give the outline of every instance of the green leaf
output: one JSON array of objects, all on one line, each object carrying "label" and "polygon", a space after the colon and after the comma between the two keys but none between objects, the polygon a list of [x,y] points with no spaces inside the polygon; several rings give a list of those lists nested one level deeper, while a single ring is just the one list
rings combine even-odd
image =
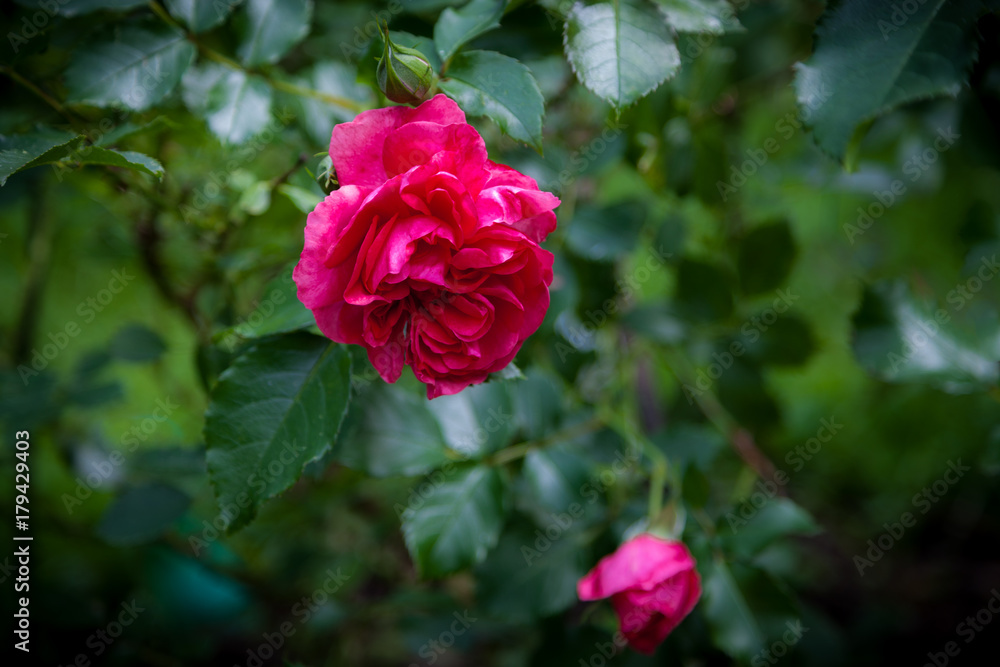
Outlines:
[{"label": "green leaf", "polygon": [[204,432],[207,449],[208,470],[220,507],[225,514],[230,509],[228,530],[233,531],[250,522],[263,501],[289,488],[299,477],[308,462],[321,456],[334,443],[349,403],[351,360],[347,349],[321,337],[303,333],[297,333],[263,341],[253,346],[221,375],[211,394]]},{"label": "green leaf", "polygon": [[65,73],[68,102],[106,107],[124,107],[137,111],[141,111],[157,103],[173,90],[194,58],[195,48],[181,31],[162,26],[144,27],[130,25],[116,29],[114,39],[98,39],[86,42],[76,50]]},{"label": "green leaf", "polygon": [[113,357],[127,362],[150,362],[159,359],[167,349],[166,344],[158,334],[142,324],[132,324],[120,329],[111,341],[110,352]]},{"label": "green leaf", "polygon": [[183,79],[183,96],[188,107],[206,120],[211,131],[224,143],[239,144],[265,129],[271,119],[272,89],[262,78],[215,64],[211,64],[204,67],[192,68]]},{"label": "green leaf", "polygon": [[977,50],[974,22],[981,7],[980,0],[934,0],[914,3],[912,12],[905,13],[891,0],[845,0],[827,11],[817,27],[815,52],[807,62],[797,64],[796,91],[806,119],[819,146],[831,156],[843,162],[850,142],[860,127],[904,104],[939,96],[955,96],[965,82]]},{"label": "green leaf", "polygon": [[667,456],[671,463],[682,467],[693,466],[705,471],[709,470],[712,463],[720,452],[725,449],[726,441],[716,429],[682,422],[672,424],[662,431],[654,435],[653,441]]},{"label": "green leaf", "polygon": [[743,344],[749,357],[761,363],[775,365],[798,365],[806,362],[816,348],[815,339],[810,328],[801,318],[787,314],[779,314],[771,325],[764,324],[766,318],[771,319],[777,313],[770,309],[751,318],[750,322],[760,322],[762,326],[750,330],[750,335],[738,337],[733,340]]},{"label": "green leaf", "polygon": [[633,331],[652,340],[672,345],[682,342],[686,334],[686,328],[683,322],[670,308],[663,304],[645,304],[631,310],[621,317],[623,324]]},{"label": "green leaf", "polygon": [[172,121],[166,116],[161,115],[148,122],[142,123],[135,123],[131,121],[127,121],[121,124],[109,131],[98,136],[94,141],[94,145],[107,148],[128,137],[138,134],[155,131],[169,127],[177,127],[177,124]]},{"label": "green leaf", "polygon": [[200,33],[210,29],[222,23],[236,7],[240,4],[240,0],[164,0],[171,15],[184,22],[193,33]]},{"label": "green leaf", "polygon": [[394,475],[416,475],[426,473],[460,456],[455,452],[449,452],[445,445],[445,440],[437,421],[427,406],[428,401],[394,385],[390,385],[376,379],[359,391],[355,399],[333,453],[333,459],[343,464],[378,477]]},{"label": "green leaf", "polygon": [[779,288],[785,281],[791,270],[796,254],[795,244],[788,222],[783,221],[755,227],[740,241],[737,262],[741,288],[745,294],[758,294]]},{"label": "green leaf", "polygon": [[164,175],[165,171],[162,165],[155,158],[133,151],[121,151],[93,146],[86,146],[71,154],[68,159],[82,165],[100,165],[126,168],[151,175],[159,179]]},{"label": "green leaf", "polygon": [[[60,148],[72,142],[80,136],[75,134],[49,128],[40,128],[32,132],[20,135],[4,136],[0,135],[0,186],[4,185],[9,177],[18,171],[45,163],[45,156],[50,153],[56,154]],[[60,159],[65,155],[66,151],[62,151],[56,159]]]},{"label": "green leaf", "polygon": [[514,395],[515,413],[523,435],[527,439],[536,439],[546,436],[555,428],[563,411],[561,387],[557,380],[547,373],[532,368],[526,372],[526,378],[518,382]]},{"label": "green leaf", "polygon": [[225,346],[232,347],[235,343],[233,336],[244,339],[258,338],[305,329],[315,324],[314,315],[298,300],[296,284],[293,279],[294,264],[291,264],[265,286],[253,310],[241,318],[238,324],[214,336],[213,340],[222,341]]},{"label": "green leaf", "polygon": [[730,273],[721,267],[697,260],[685,258],[680,263],[678,270],[676,302],[678,309],[683,315],[700,320],[724,319],[731,314],[733,306],[733,281]]},{"label": "green leaf", "polygon": [[12,174],[22,170],[46,164],[73,165],[100,165],[120,167],[143,172],[158,178],[163,176],[164,170],[161,164],[153,158],[133,151],[121,151],[85,144],[86,137],[44,128],[30,134],[0,138],[0,186]]},{"label": "green leaf", "polygon": [[[726,351],[720,349],[721,354],[715,355],[707,370],[703,369],[699,372],[699,378],[706,377],[711,384],[711,377],[721,368],[723,373],[715,383],[715,390],[722,405],[744,426],[754,431],[761,431],[773,427],[780,419],[779,406],[766,383],[761,369],[745,356],[737,356],[725,357]],[[687,389],[692,393],[701,391],[700,386],[704,384],[696,380],[694,386]]]},{"label": "green leaf", "polygon": [[[124,11],[148,4],[145,0],[58,0],[52,4],[56,6],[56,13],[69,17],[78,16],[101,10]],[[40,8],[44,7],[38,1],[30,3],[26,2],[18,2],[25,5]]]},{"label": "green leaf", "polygon": [[[363,104],[370,103],[373,96],[370,88],[358,82],[356,68],[347,64],[330,61],[317,63],[296,80],[299,85],[331,95],[357,101]],[[326,149],[330,145],[332,127],[337,123],[351,121],[357,115],[354,111],[310,97],[297,96],[297,102],[302,109],[303,115],[301,123],[311,139]]]},{"label": "green leaf", "polygon": [[929,384],[949,393],[958,394],[987,390],[997,386],[1000,376],[1000,322],[994,310],[963,303],[961,311],[949,300],[949,308],[938,308],[914,299],[902,283],[879,283],[865,290],[858,310],[853,317],[854,334],[853,347],[856,357],[863,367],[878,378],[890,382],[916,382]]},{"label": "green leaf", "polygon": [[448,446],[466,457],[479,457],[499,449],[510,443],[517,429],[511,398],[505,383],[492,382],[468,387],[457,394],[439,397],[428,403],[429,410],[436,416]]},{"label": "green leaf", "polygon": [[457,470],[430,493],[419,507],[408,507],[402,515],[402,526],[405,542],[422,575],[426,577],[440,577],[483,561],[489,552],[496,544],[504,521],[503,485],[498,472],[493,468],[481,466],[468,466]]},{"label": "green leaf", "polygon": [[520,368],[512,361],[503,369],[497,372],[490,374],[489,380],[505,381],[525,379],[525,377]]},{"label": "green leaf", "polygon": [[734,8],[725,0],[656,0],[670,25],[678,32],[685,33],[703,33],[719,35],[729,32],[743,31],[742,26],[736,18]]},{"label": "green leaf", "polygon": [[434,27],[434,41],[441,60],[446,63],[464,44],[489,31],[499,27],[499,21],[503,14],[508,0],[472,0],[460,9],[445,8]]},{"label": "green leaf", "polygon": [[536,81],[529,68],[514,59],[499,53],[490,51],[467,51],[456,56],[447,72],[447,77],[439,82],[441,89],[455,100],[467,114],[474,116],[487,116],[497,123],[503,132],[515,139],[525,142],[540,152],[542,148],[542,121],[544,113],[544,101]]},{"label": "green leaf", "polygon": [[243,32],[243,40],[238,49],[238,54],[242,63],[247,66],[254,66],[276,62],[289,51],[291,47],[307,35],[309,31],[313,5],[312,0],[246,0],[246,20]]},{"label": "green leaf", "polygon": [[463,0],[408,0],[405,2],[401,3],[402,11],[406,13],[419,14],[436,14],[442,9],[446,7],[453,7],[463,4]]},{"label": "green leaf", "polygon": [[724,529],[720,529],[725,545],[725,551],[744,558],[750,558],[778,539],[793,535],[812,535],[821,531],[808,512],[787,498],[776,497],[769,500],[750,519],[744,519],[740,514],[740,508],[734,508],[730,511],[740,520],[733,520],[734,533]]},{"label": "green leaf", "polygon": [[709,624],[714,644],[733,657],[748,659],[762,649],[765,639],[756,619],[751,611],[743,594],[725,562],[718,557],[705,565],[707,572],[704,579],[704,600],[702,604],[703,612]]},{"label": "green leaf", "polygon": [[534,532],[525,526],[516,530],[505,531],[496,548],[476,570],[477,595],[491,614],[516,622],[528,622],[563,611],[577,603],[576,583],[586,572],[584,561],[585,551],[571,535],[563,533],[554,541],[544,538],[544,532]]},{"label": "green leaf", "polygon": [[159,482],[152,482],[129,490],[114,499],[102,516],[95,532],[106,541],[117,546],[133,546],[151,541],[163,535],[177,519],[185,513],[190,503],[190,498],[173,487]]},{"label": "green leaf", "polygon": [[590,477],[591,467],[586,459],[580,455],[576,446],[561,444],[558,444],[530,451],[525,457],[521,474],[524,481],[524,493],[538,507],[548,512],[565,513],[574,502],[581,505],[585,502],[581,489]]},{"label": "green leaf", "polygon": [[646,208],[640,203],[633,200],[604,207],[581,206],[576,212],[566,232],[566,244],[579,256],[597,261],[611,262],[634,248],[646,217]]},{"label": "green leaf", "polygon": [[566,18],[564,40],[565,52],[576,75],[587,88],[619,109],[636,101],[676,74],[680,67],[680,55],[662,15],[646,0],[604,0],[593,3],[576,2]]},{"label": "green leaf", "polygon": [[285,183],[278,186],[277,191],[287,197],[300,212],[307,214],[311,212],[322,201],[323,195],[319,193],[303,188]]}]

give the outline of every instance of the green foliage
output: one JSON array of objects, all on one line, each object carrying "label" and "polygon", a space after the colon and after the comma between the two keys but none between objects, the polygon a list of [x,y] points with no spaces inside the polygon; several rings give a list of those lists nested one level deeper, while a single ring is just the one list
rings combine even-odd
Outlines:
[{"label": "green foliage", "polygon": [[159,102],[174,89],[194,57],[195,48],[181,31],[154,25],[135,25],[127,24],[116,28],[114,32],[81,44],[65,73],[68,101],[102,107],[123,107],[137,111],[142,111]]},{"label": "green foliage", "polygon": [[215,0],[165,0],[165,5],[173,17],[181,21],[194,33],[204,32],[222,23],[239,3]]},{"label": "green foliage", "polygon": [[74,142],[76,135],[49,128],[40,128],[33,132],[19,135],[0,137],[0,185],[4,184],[11,175],[24,169],[60,160],[70,152],[67,146]]},{"label": "green foliage", "polygon": [[722,34],[726,32],[739,31],[742,27],[735,15],[735,11],[727,0],[655,0],[660,6],[671,27],[682,33]]},{"label": "green foliage", "polygon": [[292,485],[308,462],[321,456],[331,447],[341,426],[349,401],[350,356],[343,347],[309,334],[297,334],[277,339],[261,341],[235,360],[213,390],[205,426],[208,471],[230,531],[244,526],[255,516],[262,501],[282,492]]},{"label": "green foliage", "polygon": [[213,134],[225,143],[240,144],[264,130],[271,120],[272,90],[262,78],[241,71],[229,69],[221,65],[211,64],[189,70],[183,80],[183,92],[185,101],[191,110],[204,118]]},{"label": "green foliage", "polygon": [[488,51],[467,51],[454,58],[447,71],[447,75],[440,83],[441,88],[452,97],[472,116],[487,116],[496,122],[505,133],[536,148],[540,152],[542,148],[542,119],[544,112],[544,103],[536,81],[527,67],[513,59],[500,53]]},{"label": "green foliage", "polygon": [[449,62],[451,58],[460,47],[479,36],[500,26],[499,21],[507,4],[507,0],[472,0],[459,10],[444,8],[434,28],[434,42],[442,62]]},{"label": "green foliage", "polygon": [[618,108],[627,106],[649,93],[664,81],[676,75],[681,63],[680,56],[661,14],[646,0],[603,0],[589,4],[575,3],[567,17],[565,32],[566,55],[582,83],[599,96]]},{"label": "green foliage", "polygon": [[[829,11],[818,27],[816,50],[811,59],[798,66],[796,85],[799,101],[822,149],[838,159],[844,160],[850,143],[864,131],[864,124],[904,104],[937,96],[958,94],[976,55],[977,41],[973,35],[975,20],[983,9],[981,0],[962,0],[955,2],[918,2],[903,9],[888,0],[847,0]],[[879,62],[880,68],[858,68],[857,62]]]},{"label": "green foliage", "polygon": [[344,464],[376,476],[403,475],[416,475],[429,472],[455,458],[447,449],[441,428],[425,403],[412,394],[396,387],[375,383],[363,388],[355,399],[344,426],[344,433],[334,452],[335,459]]},{"label": "green foliage", "polygon": [[423,576],[438,577],[481,562],[496,544],[503,525],[504,512],[503,483],[496,469],[483,466],[466,466],[456,469],[430,493],[418,507],[409,506],[402,513],[402,530],[408,548]]},{"label": "green foliage", "polygon": [[[694,554],[705,594],[649,660],[625,649],[612,659],[621,664],[756,665],[778,656],[788,666],[897,661],[900,644],[920,655],[941,650],[958,621],[985,605],[996,536],[1000,377],[1000,188],[996,187],[1000,62],[996,5],[970,1],[809,3],[706,0],[414,0],[401,2],[20,0],[7,16],[0,119],[0,276],[11,306],[0,311],[0,418],[7,433],[30,430],[31,567],[32,650],[41,664],[77,664],[77,653],[111,665],[360,664],[594,665],[620,628],[610,603],[578,601],[576,582],[624,540],[648,528],[683,540]],[[327,150],[334,125],[390,103],[379,83],[380,27],[430,66],[427,92],[453,97],[482,135],[491,160],[517,169],[560,198],[557,227],[542,246],[555,257],[548,312],[510,365],[481,384],[429,401],[410,369],[393,385],[383,382],[361,348],[330,343],[299,299],[293,277],[307,214],[340,186]],[[132,600],[147,611],[98,657],[86,643]],[[861,573],[854,559],[885,543],[907,511],[917,520]],[[970,665],[996,654],[985,635],[961,650]],[[12,447],[0,460],[10,480],[22,461]]]},{"label": "green foliage", "polygon": [[115,499],[105,512],[96,529],[96,533],[111,544],[123,546],[131,546],[149,542],[167,532],[171,525],[185,513],[190,503],[190,499],[172,487],[158,483],[150,483],[127,491]]},{"label": "green foliage", "polygon": [[1000,384],[1000,366],[996,360],[1000,351],[1000,325],[995,311],[985,310],[972,303],[970,310],[956,310],[954,301],[947,307],[936,308],[913,298],[903,284],[877,284],[866,290],[853,320],[856,333],[853,346],[860,363],[876,375],[888,381],[901,382],[927,382],[946,391],[962,393],[985,390]]},{"label": "green foliage", "polygon": [[246,14],[242,32],[242,41],[237,51],[242,64],[251,67],[275,62],[287,53],[292,46],[306,36],[309,30],[313,5],[312,0],[246,0]]}]

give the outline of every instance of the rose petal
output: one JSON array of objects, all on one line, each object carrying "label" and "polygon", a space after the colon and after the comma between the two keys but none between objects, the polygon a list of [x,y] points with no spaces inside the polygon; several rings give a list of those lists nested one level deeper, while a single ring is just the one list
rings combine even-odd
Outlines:
[{"label": "rose petal", "polygon": [[406,123],[427,122],[443,125],[462,124],[466,122],[465,116],[457,104],[446,96],[440,94],[416,107],[396,106],[362,112],[351,122],[338,124],[333,128],[329,152],[340,184],[378,187],[389,178],[382,160],[383,148],[388,134]]},{"label": "rose petal", "polygon": [[661,582],[683,571],[693,569],[695,565],[694,559],[682,543],[669,541],[644,533],[625,543],[616,551],[600,560],[593,570],[578,582],[578,594],[581,600],[592,600],[604,598],[629,589],[651,590]]}]

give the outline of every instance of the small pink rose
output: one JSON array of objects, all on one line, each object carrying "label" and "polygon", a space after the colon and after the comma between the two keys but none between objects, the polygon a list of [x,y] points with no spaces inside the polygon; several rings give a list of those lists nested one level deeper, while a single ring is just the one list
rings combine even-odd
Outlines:
[{"label": "small pink rose", "polygon": [[620,621],[621,631],[634,649],[645,654],[652,654],[657,647],[693,608],[701,595],[700,578],[695,568],[695,562],[684,543],[663,539],[644,533],[623,544],[612,554],[603,558],[576,586],[580,600],[595,600],[609,597]]}]

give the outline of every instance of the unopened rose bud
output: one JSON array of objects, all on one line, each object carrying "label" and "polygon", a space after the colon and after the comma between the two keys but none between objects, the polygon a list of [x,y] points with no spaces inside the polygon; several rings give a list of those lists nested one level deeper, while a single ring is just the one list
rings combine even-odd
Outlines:
[{"label": "unopened rose bud", "polygon": [[380,90],[392,101],[402,103],[414,103],[422,101],[430,89],[433,79],[433,69],[424,55],[416,49],[400,46],[392,42],[387,27],[383,31],[384,51],[377,68],[377,79]]}]

